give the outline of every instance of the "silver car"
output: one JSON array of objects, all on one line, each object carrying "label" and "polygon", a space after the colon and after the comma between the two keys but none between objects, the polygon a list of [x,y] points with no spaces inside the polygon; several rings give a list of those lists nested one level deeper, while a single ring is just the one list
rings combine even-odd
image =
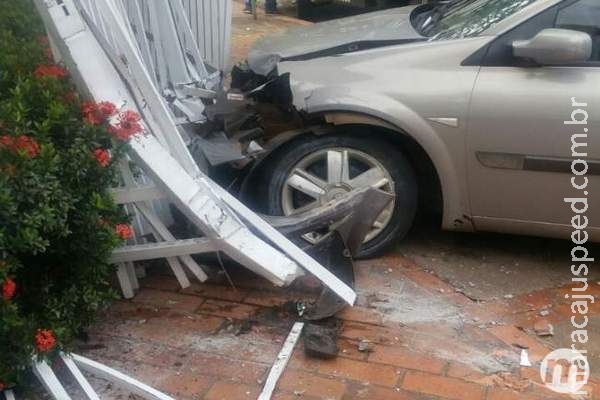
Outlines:
[{"label": "silver car", "polygon": [[442,215],[442,228],[461,231],[488,231],[570,238],[576,224],[593,241],[600,241],[600,0],[456,0],[439,6],[410,6],[325,22],[262,39],[250,50],[245,81],[233,77],[239,87],[253,83],[257,100],[283,108],[296,129],[275,131],[265,146],[269,152],[257,165],[247,182],[262,182],[260,193],[270,214],[292,214],[315,207],[357,187],[374,186],[395,194],[395,202],[380,215],[367,238],[362,255],[372,256],[408,233],[419,207],[437,207]]}]

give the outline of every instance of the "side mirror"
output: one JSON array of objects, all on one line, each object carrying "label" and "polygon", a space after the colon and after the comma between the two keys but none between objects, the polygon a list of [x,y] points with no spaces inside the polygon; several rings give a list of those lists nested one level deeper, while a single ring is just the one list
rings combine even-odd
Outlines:
[{"label": "side mirror", "polygon": [[531,59],[541,65],[554,65],[569,64],[588,61],[591,56],[593,44],[591,36],[586,33],[572,30],[560,29],[544,29],[531,39],[515,41],[512,44],[514,57]]}]

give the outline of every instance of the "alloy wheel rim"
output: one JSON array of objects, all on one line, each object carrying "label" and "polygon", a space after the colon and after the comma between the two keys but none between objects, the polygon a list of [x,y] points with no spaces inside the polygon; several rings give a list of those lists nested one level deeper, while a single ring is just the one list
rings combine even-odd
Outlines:
[{"label": "alloy wheel rim", "polygon": [[[302,158],[292,169],[286,180],[282,189],[282,212],[287,216],[307,211],[326,204],[352,190],[368,187],[374,187],[391,194],[395,194],[393,181],[388,171],[377,159],[366,153],[356,149],[344,147],[335,147],[317,151]],[[365,237],[365,243],[371,241],[387,227],[391,220],[395,204],[395,198],[381,213],[375,221],[372,228]],[[305,240],[314,243],[318,241],[322,235],[314,232],[304,235]]]}]

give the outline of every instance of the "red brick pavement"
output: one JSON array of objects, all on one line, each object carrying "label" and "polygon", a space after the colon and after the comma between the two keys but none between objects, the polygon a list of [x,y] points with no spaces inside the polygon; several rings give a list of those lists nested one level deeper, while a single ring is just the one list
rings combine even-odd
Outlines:
[{"label": "red brick pavement", "polygon": [[[278,386],[274,399],[366,399],[543,400],[566,398],[546,390],[541,383],[536,367],[520,368],[517,362],[521,347],[528,347],[532,362],[536,363],[550,350],[531,332],[535,319],[527,316],[546,307],[563,304],[565,288],[550,289],[509,300],[476,303],[457,293],[446,283],[402,257],[392,255],[380,259],[364,262],[357,266],[361,293],[383,290],[378,286],[392,278],[413,284],[426,294],[457,308],[462,319],[462,327],[449,326],[444,322],[420,322],[408,324],[388,320],[385,314],[366,305],[340,312],[342,322],[339,356],[332,360],[317,360],[306,357],[300,342]],[[172,276],[152,274],[141,280],[142,288],[133,301],[118,301],[106,313],[102,322],[91,330],[93,345],[84,351],[87,355],[130,373],[181,399],[253,399],[259,393],[268,372],[294,320],[282,304],[301,295],[284,289],[275,289],[267,282],[253,281],[247,286],[242,278],[235,288],[213,284],[194,284],[193,288],[179,290]],[[487,370],[474,362],[481,353],[505,363],[503,370]],[[589,385],[590,399],[598,398],[598,384],[596,380]],[[358,352],[358,342],[369,340],[369,352]],[[551,320],[558,321],[569,317],[556,311]]]}]

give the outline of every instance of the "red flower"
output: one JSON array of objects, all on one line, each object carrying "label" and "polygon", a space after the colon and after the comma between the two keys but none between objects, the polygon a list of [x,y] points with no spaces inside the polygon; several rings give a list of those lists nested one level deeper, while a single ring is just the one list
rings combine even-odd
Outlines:
[{"label": "red flower", "polygon": [[5,148],[7,149],[25,156],[29,158],[32,158],[38,155],[40,151],[40,147],[36,140],[30,136],[22,135],[16,136],[14,137],[6,135],[2,135],[0,138],[0,149]]},{"label": "red flower", "polygon": [[115,227],[115,231],[118,236],[122,239],[124,240],[131,239],[133,236],[133,230],[129,225],[123,224],[117,224]]},{"label": "red flower", "polygon": [[93,155],[99,164],[100,166],[104,167],[108,166],[111,160],[110,154],[107,150],[100,148],[93,150]]},{"label": "red flower", "polygon": [[98,103],[97,106],[98,110],[102,116],[106,119],[107,119],[117,113],[117,108],[113,103],[105,101]]},{"label": "red flower", "polygon": [[104,122],[118,111],[114,104],[109,102],[105,102],[95,103],[91,101],[86,101],[82,103],[82,113],[85,120],[89,123],[93,125],[98,125]]},{"label": "red flower", "polygon": [[40,151],[40,146],[34,138],[25,135],[21,135],[15,137],[12,142],[11,146],[13,150],[24,155],[29,158],[32,158],[38,155]]},{"label": "red flower", "polygon": [[42,353],[48,352],[54,348],[56,344],[56,340],[54,334],[51,330],[43,329],[38,329],[38,330],[35,336],[36,346],[37,350]]},{"label": "red flower", "polygon": [[104,121],[98,111],[97,104],[91,101],[84,101],[81,106],[81,109],[83,117],[89,124],[96,125],[100,124]]},{"label": "red flower", "polygon": [[0,135],[0,147],[9,148],[11,148],[13,143],[13,138],[10,136],[6,135],[2,135],[1,137]]},{"label": "red flower", "polygon": [[2,296],[5,301],[9,301],[10,300],[14,297],[16,290],[16,284],[12,279],[8,278],[6,278],[2,286]]},{"label": "red flower", "polygon": [[66,77],[68,74],[67,70],[62,67],[58,65],[52,64],[47,65],[41,65],[36,68],[34,72],[34,76],[38,78],[46,77],[61,78]]},{"label": "red flower", "polygon": [[139,114],[131,110],[127,110],[119,114],[119,120],[117,124],[109,127],[109,131],[116,139],[124,141],[128,140],[131,137],[143,131],[143,126],[138,122],[142,119]]}]

